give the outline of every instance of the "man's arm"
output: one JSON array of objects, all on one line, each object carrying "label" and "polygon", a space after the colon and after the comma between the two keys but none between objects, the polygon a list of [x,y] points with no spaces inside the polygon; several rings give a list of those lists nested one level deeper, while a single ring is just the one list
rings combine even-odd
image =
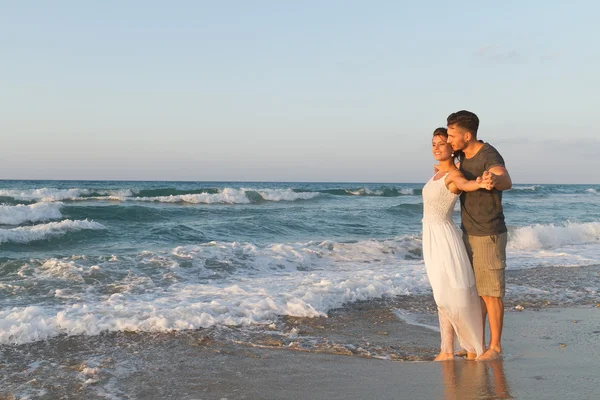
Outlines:
[{"label": "man's arm", "polygon": [[487,174],[487,178],[494,188],[501,191],[508,190],[512,188],[512,181],[509,174],[507,170],[504,166],[498,165],[492,167],[488,170],[489,174],[484,173],[483,178],[485,182]]}]

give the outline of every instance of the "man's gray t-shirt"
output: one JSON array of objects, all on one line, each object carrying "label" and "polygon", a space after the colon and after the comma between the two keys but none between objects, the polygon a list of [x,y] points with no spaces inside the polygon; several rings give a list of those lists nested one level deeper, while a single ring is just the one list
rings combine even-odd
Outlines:
[{"label": "man's gray t-shirt", "polygon": [[[495,189],[489,191],[485,189],[480,189],[473,192],[463,192],[460,197],[461,205],[461,228],[466,234],[474,236],[484,236],[500,234],[507,232],[502,205],[502,191]],[[463,156],[460,165],[460,170],[467,180],[473,180],[480,176],[482,176],[483,172],[495,166],[505,166],[503,158],[494,147],[485,142],[483,146],[472,158],[468,159]]]}]

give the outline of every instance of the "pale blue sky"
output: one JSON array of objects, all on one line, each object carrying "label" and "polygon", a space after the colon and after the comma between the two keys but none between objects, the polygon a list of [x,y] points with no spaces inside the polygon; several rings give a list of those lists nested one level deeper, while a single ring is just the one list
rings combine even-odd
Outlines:
[{"label": "pale blue sky", "polygon": [[597,21],[600,5],[597,1],[375,1],[41,1],[21,2],[0,0],[0,131],[3,147],[0,163],[0,178],[60,179],[231,180],[421,182],[431,174],[430,133],[454,110],[469,109],[481,116],[480,137],[499,148],[516,183],[599,183],[600,126],[600,29]]}]

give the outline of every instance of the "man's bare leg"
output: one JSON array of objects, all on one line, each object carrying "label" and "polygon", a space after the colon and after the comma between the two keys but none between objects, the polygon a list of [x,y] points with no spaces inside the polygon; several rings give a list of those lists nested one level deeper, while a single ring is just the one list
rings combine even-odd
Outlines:
[{"label": "man's bare leg", "polygon": [[489,321],[490,331],[490,342],[486,351],[476,359],[482,361],[495,359],[501,357],[502,352],[501,341],[502,331],[503,327],[504,307],[502,297],[482,296]]},{"label": "man's bare leg", "polygon": [[485,339],[486,326],[487,310],[485,302],[481,296],[480,298],[482,313],[482,321],[483,325],[482,334],[482,344],[484,349],[486,349],[486,337]]}]

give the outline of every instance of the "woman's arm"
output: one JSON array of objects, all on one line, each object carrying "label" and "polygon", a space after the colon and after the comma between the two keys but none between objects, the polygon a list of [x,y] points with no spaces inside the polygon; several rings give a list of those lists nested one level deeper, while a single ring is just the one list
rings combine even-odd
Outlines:
[{"label": "woman's arm", "polygon": [[[475,180],[467,180],[464,176],[460,171],[453,171],[446,177],[446,184],[449,189],[453,192],[458,194],[458,192],[470,192],[475,191],[481,189],[485,189],[489,190],[493,187],[488,183],[484,183],[481,177],[479,177]],[[456,191],[451,189],[456,188]]]}]

